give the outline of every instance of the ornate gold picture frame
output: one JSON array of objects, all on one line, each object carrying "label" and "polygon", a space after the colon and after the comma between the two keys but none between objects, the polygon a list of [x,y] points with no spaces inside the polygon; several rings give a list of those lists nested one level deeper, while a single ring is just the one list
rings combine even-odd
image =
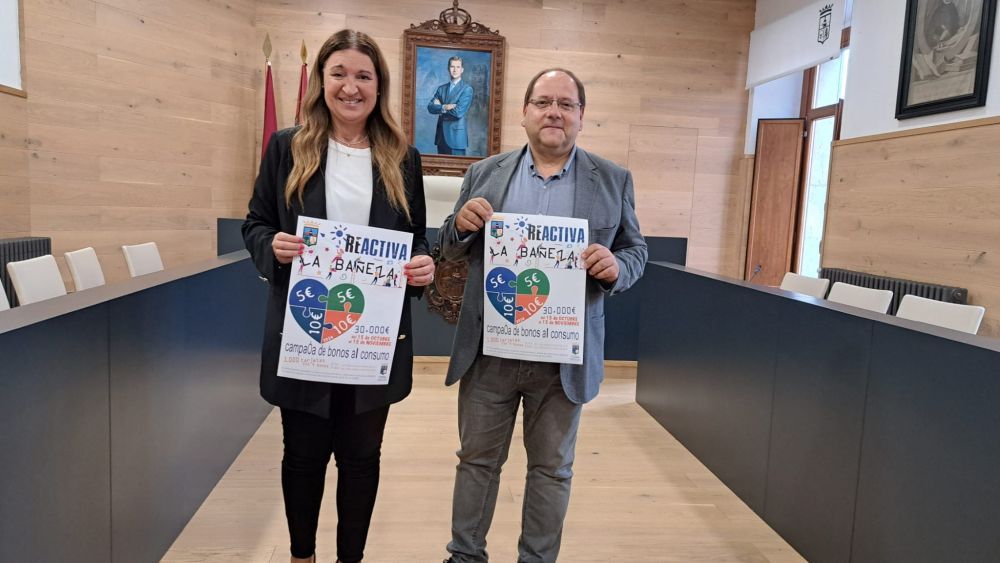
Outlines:
[{"label": "ornate gold picture frame", "polygon": [[424,174],[463,176],[470,163],[500,152],[505,55],[505,38],[484,25],[473,21],[470,13],[460,8],[455,0],[452,7],[441,12],[438,19],[429,20],[404,31],[404,64],[401,113],[403,129],[409,141],[421,152]]}]

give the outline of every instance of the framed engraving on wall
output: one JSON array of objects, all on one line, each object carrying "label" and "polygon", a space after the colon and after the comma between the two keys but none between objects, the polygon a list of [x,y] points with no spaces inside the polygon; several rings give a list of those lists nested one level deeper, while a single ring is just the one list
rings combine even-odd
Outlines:
[{"label": "framed engraving on wall", "polygon": [[896,118],[901,119],[985,105],[997,0],[907,0],[905,24],[896,112]]},{"label": "framed engraving on wall", "polygon": [[452,7],[441,12],[438,19],[425,21],[404,31],[404,65],[402,89],[402,125],[410,143],[421,153],[424,173],[428,175],[447,175],[462,176],[470,164],[487,156],[499,153],[505,56],[505,38],[472,18],[455,0]]}]

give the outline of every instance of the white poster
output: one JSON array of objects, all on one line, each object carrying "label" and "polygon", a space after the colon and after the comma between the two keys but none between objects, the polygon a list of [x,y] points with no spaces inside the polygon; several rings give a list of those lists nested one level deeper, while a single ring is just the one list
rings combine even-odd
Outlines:
[{"label": "white poster", "polygon": [[485,226],[484,265],[485,276],[483,354],[525,360],[577,364],[583,363],[586,277],[581,255],[588,245],[588,224],[586,220],[560,217],[496,213]]},{"label": "white poster", "polygon": [[297,232],[305,241],[305,250],[292,265],[278,368],[278,376],[322,382],[379,385],[388,384],[398,334],[406,283],[403,267],[410,259],[413,234],[377,228],[303,217],[298,219]]}]

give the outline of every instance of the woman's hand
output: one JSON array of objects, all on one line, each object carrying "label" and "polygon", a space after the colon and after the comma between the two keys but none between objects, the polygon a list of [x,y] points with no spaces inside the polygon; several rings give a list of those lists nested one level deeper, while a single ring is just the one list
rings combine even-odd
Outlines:
[{"label": "woman's hand", "polygon": [[303,238],[280,231],[275,234],[272,240],[271,244],[276,260],[281,264],[289,264],[298,256],[303,253],[304,245]]},{"label": "woman's hand", "polygon": [[417,255],[412,258],[411,261],[404,266],[404,274],[406,275],[409,285],[416,286],[427,286],[433,281],[434,277],[435,266],[432,258],[427,255]]}]

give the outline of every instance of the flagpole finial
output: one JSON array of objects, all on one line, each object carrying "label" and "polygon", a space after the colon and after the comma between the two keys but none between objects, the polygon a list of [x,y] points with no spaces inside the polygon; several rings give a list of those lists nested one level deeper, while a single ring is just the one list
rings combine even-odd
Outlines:
[{"label": "flagpole finial", "polygon": [[302,64],[307,64],[307,51],[306,46],[304,40],[302,40],[301,48],[300,52],[301,56]]},{"label": "flagpole finial", "polygon": [[266,60],[270,61],[270,57],[272,52],[272,46],[269,33],[267,33],[263,44],[263,51],[265,55]]}]

